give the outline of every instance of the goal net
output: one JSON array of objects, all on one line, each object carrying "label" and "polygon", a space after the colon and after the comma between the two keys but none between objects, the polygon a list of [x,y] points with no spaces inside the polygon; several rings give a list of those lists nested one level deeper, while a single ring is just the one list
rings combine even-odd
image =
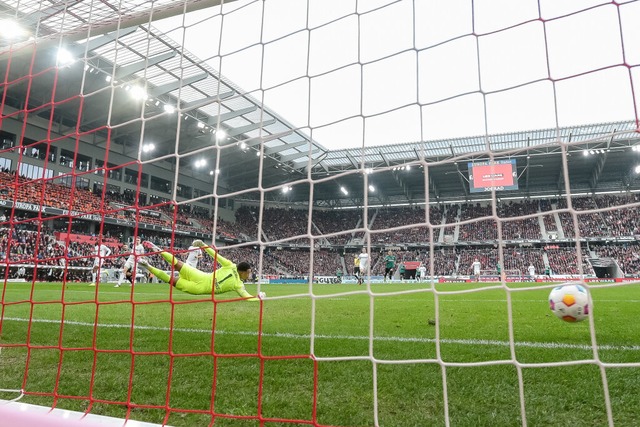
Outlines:
[{"label": "goal net", "polygon": [[[553,425],[560,419],[589,419],[593,425],[633,425],[640,400],[636,306],[640,273],[640,138],[639,127],[640,1],[603,2],[475,2],[276,0],[90,0],[80,1],[0,0],[0,274],[2,278],[0,324],[0,398],[15,421],[74,419],[85,425],[133,421],[158,425],[274,426],[279,425]],[[589,293],[588,320],[567,325],[550,314],[548,296],[552,288],[568,282],[581,284]],[[484,268],[477,283],[469,283],[477,262]],[[401,280],[420,271],[423,281]]]}]

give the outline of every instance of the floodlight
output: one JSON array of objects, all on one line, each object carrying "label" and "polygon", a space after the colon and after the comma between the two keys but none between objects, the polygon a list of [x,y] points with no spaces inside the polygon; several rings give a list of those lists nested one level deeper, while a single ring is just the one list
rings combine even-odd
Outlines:
[{"label": "floodlight", "polygon": [[132,98],[139,100],[146,100],[148,99],[148,95],[144,88],[140,86],[133,86],[130,91],[130,94]]},{"label": "floodlight", "polygon": [[143,152],[147,153],[152,151],[155,150],[155,145],[152,143],[146,143],[148,144],[143,144],[142,149]]},{"label": "floodlight", "polygon": [[226,131],[223,129],[218,129],[216,132],[216,138],[219,142],[220,141],[224,140],[227,136]]},{"label": "floodlight", "polygon": [[27,35],[27,31],[20,25],[15,21],[11,19],[2,19],[0,22],[0,36],[6,39],[17,39],[25,37]]},{"label": "floodlight", "polygon": [[64,66],[71,65],[74,61],[75,63],[75,59],[71,52],[63,48],[58,49],[57,58],[57,62],[58,66]]}]

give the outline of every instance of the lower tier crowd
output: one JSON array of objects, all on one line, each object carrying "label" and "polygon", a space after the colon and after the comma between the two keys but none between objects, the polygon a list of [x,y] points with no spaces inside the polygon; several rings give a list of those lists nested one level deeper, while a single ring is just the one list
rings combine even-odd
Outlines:
[{"label": "lower tier crowd", "polygon": [[[527,274],[531,265],[539,275],[550,269],[556,275],[594,274],[589,258],[605,257],[615,259],[618,265],[626,275],[635,276],[640,272],[640,246],[636,241],[621,244],[583,244],[579,253],[575,246],[515,247],[505,247],[502,252],[502,262],[497,247],[455,247],[437,248],[432,252],[427,249],[393,250],[397,265],[407,262],[421,262],[427,269],[427,274],[437,276],[461,276],[474,274],[472,264],[477,260],[485,271],[495,271],[499,268],[505,271]],[[60,280],[65,273],[67,281],[86,281],[95,258],[96,236],[87,236],[79,241],[76,233],[76,240],[59,240],[60,234],[42,230],[10,228],[0,228],[0,267],[10,267],[10,276],[18,275],[18,265],[38,265],[38,279],[48,278]],[[354,259],[361,251],[360,246],[352,252],[346,252],[342,249],[298,248],[249,244],[219,248],[222,255],[237,262],[248,261],[256,273],[265,276],[290,277],[349,275],[353,273]],[[104,259],[103,269],[120,269],[130,253],[129,245],[115,236],[103,235],[101,241],[111,249],[111,254]],[[173,240],[166,236],[150,233],[139,236],[177,254],[179,258],[186,259],[190,242],[186,239]],[[388,252],[384,247],[372,247],[370,257],[372,275],[383,275],[385,268],[384,259]],[[212,271],[214,261],[206,256],[201,258],[198,268],[204,271]],[[150,263],[157,265],[165,265],[157,255],[150,258]],[[23,275],[31,277],[33,273],[24,270]]]}]

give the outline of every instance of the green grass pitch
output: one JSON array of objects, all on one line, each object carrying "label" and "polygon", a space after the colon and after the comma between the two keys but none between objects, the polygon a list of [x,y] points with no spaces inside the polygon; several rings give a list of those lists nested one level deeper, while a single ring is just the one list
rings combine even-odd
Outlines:
[{"label": "green grass pitch", "polygon": [[[547,300],[550,287],[539,284],[510,284],[511,292],[495,284],[439,284],[436,298],[430,284],[326,285],[262,285],[269,298],[261,304],[242,301],[212,303],[204,298],[173,291],[163,284],[144,284],[116,289],[108,283],[95,288],[84,284],[47,284],[9,283],[4,286],[0,340],[0,390],[26,389],[25,402],[82,411],[151,422],[182,426],[275,426],[305,425],[360,426],[443,426],[448,421],[453,426],[521,426],[523,404],[528,427],[576,424],[583,426],[607,426],[606,390],[615,426],[640,426],[640,322],[636,321],[640,305],[640,285],[592,285],[594,337],[588,320],[574,325],[560,321],[549,310]],[[13,399],[17,393],[1,392],[0,398]],[[512,318],[513,348],[510,344],[509,311]],[[565,365],[538,365],[558,362],[573,362]],[[519,399],[522,384],[524,403]],[[592,339],[599,345],[594,353]]]}]

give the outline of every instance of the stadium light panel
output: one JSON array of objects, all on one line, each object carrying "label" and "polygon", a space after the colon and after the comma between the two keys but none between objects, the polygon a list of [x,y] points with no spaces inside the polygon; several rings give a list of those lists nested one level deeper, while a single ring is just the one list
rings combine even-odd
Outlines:
[{"label": "stadium light panel", "polygon": [[153,143],[149,143],[147,144],[143,144],[142,149],[143,152],[147,153],[152,151],[155,150],[155,146]]},{"label": "stadium light panel", "polygon": [[24,38],[28,34],[26,30],[20,25],[15,21],[11,19],[2,19],[0,22],[0,34],[3,38],[11,40]]},{"label": "stadium light panel", "polygon": [[57,58],[57,64],[59,67],[64,66],[71,65],[74,61],[75,63],[75,59],[71,53],[71,52],[63,48],[58,49]]},{"label": "stadium light panel", "polygon": [[143,87],[139,86],[133,86],[130,91],[130,93],[131,97],[137,100],[141,100],[145,101],[148,99],[148,95],[146,91]]},{"label": "stadium light panel", "polygon": [[635,170],[636,175],[637,174],[640,174],[640,165],[637,165],[634,170]]},{"label": "stadium light panel", "polygon": [[340,190],[344,195],[348,195],[349,194],[347,189],[345,187],[341,186],[340,189]]},{"label": "stadium light panel", "polygon": [[225,139],[227,135],[225,130],[222,129],[220,129],[216,131],[216,139],[219,141],[221,141]]},{"label": "stadium light panel", "polygon": [[174,112],[176,111],[175,107],[169,104],[165,104],[163,108],[165,112],[166,112],[170,114],[176,113]]},{"label": "stadium light panel", "polygon": [[374,192],[375,192],[375,187],[373,185],[369,185],[369,187],[368,185],[369,191]]},{"label": "stadium light panel", "polygon": [[197,125],[198,128],[201,129],[205,128],[205,124],[202,122],[198,122]]},{"label": "stadium light panel", "polygon": [[240,148],[243,150],[245,150],[247,147],[246,143],[244,141],[240,143]]}]

